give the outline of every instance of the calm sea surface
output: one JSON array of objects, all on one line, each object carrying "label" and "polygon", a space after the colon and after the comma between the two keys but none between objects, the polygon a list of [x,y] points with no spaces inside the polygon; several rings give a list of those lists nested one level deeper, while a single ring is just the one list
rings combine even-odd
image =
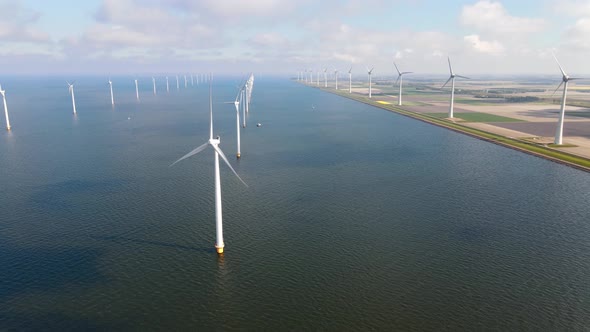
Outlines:
[{"label": "calm sea surface", "polygon": [[0,130],[0,329],[111,330],[311,329],[320,330],[584,330],[590,328],[590,174],[495,145],[284,80],[256,77],[248,126],[242,134],[242,160],[235,161],[235,109],[225,101],[234,101],[238,80],[219,78],[213,85],[215,133],[221,136],[221,147],[249,187],[243,186],[224,164],[221,168],[226,252],[222,260],[215,252],[213,153],[210,149],[170,168],[171,163],[208,139],[208,89],[202,84],[176,90],[175,78],[167,95],[164,78],[159,78],[157,97],[152,94],[151,78],[140,78],[140,103],[136,101],[132,77],[113,77],[116,106],[112,109],[106,79],[79,78],[75,87],[78,115],[74,118],[64,78],[9,78],[1,82],[6,90],[13,131]]}]

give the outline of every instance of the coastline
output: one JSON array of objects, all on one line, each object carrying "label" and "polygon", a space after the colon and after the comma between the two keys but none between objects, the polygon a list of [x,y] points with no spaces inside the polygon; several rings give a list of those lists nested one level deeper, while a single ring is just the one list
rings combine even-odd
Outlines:
[{"label": "coastline", "polygon": [[369,105],[383,110],[392,112],[418,120],[434,125],[445,128],[479,139],[519,151],[587,172],[590,172],[590,159],[551,148],[523,140],[508,137],[492,133],[442,119],[436,118],[425,113],[419,113],[406,110],[399,106],[391,104],[384,104],[371,100],[364,96],[336,90],[309,85],[295,80],[295,81],[309,87],[314,88]]}]

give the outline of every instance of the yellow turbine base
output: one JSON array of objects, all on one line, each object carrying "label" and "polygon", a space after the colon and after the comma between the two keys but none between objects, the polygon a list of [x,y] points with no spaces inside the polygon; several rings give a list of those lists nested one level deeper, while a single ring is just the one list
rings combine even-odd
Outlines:
[{"label": "yellow turbine base", "polygon": [[221,255],[222,254],[224,253],[224,248],[222,247],[216,247],[216,249],[217,253]]},{"label": "yellow turbine base", "polygon": [[237,158],[239,159],[241,157],[240,153],[237,153]]}]

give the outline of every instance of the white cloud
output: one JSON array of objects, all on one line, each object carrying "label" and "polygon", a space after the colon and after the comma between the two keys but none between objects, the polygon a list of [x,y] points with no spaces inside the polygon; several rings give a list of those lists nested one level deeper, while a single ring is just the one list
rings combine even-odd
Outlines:
[{"label": "white cloud", "polygon": [[463,7],[460,18],[461,23],[466,26],[491,35],[503,35],[526,34],[542,31],[546,24],[544,20],[537,18],[518,17],[510,15],[501,3],[487,0],[483,0],[471,5],[467,5]]},{"label": "white cloud", "polygon": [[588,38],[590,35],[590,18],[581,18],[576,21],[574,25],[569,27],[563,32],[562,37],[562,45],[563,47],[573,51],[583,51],[585,52],[590,51],[590,39]]},{"label": "white cloud", "polygon": [[479,35],[472,34],[474,35],[469,35],[464,37],[464,41],[466,42],[469,47],[476,51],[481,53],[492,54],[498,54],[504,52],[504,46],[496,40],[492,41],[487,41],[481,40]]},{"label": "white cloud", "polygon": [[553,7],[555,11],[561,13],[565,14],[569,16],[576,17],[590,16],[590,1],[584,0],[559,0],[554,3]]},{"label": "white cloud", "polygon": [[5,2],[0,3],[0,41],[23,42],[50,42],[50,38],[48,34],[33,26],[38,20],[40,16],[40,13],[24,6],[21,1],[14,1],[9,3]]}]

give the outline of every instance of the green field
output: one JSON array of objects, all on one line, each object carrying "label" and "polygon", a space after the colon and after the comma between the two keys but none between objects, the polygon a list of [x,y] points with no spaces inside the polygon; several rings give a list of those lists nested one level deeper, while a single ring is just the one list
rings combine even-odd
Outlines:
[{"label": "green field", "polygon": [[[466,122],[525,122],[525,121],[517,119],[489,114],[472,112],[474,113],[454,113],[455,118],[459,118],[464,120]],[[429,115],[438,118],[443,119],[448,117],[448,113],[426,113]]]}]

